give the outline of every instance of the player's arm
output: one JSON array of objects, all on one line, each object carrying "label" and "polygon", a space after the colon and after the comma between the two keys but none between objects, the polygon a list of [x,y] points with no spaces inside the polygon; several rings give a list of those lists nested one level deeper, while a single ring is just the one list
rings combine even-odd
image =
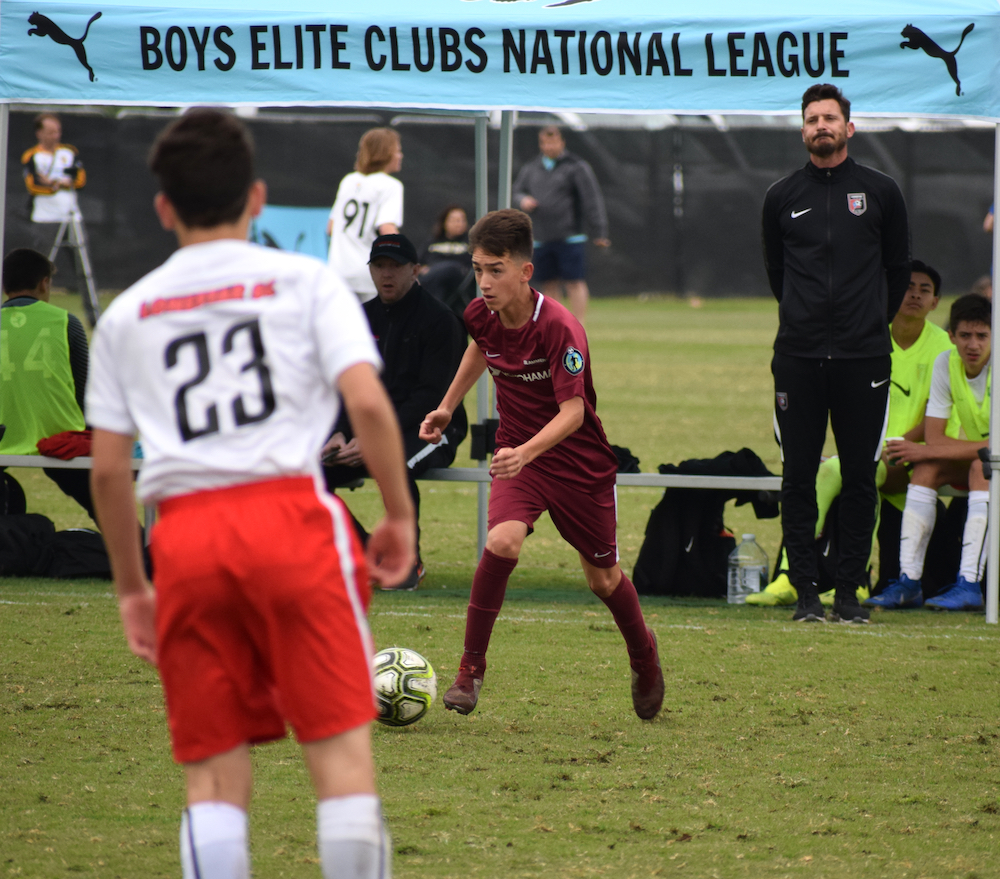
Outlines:
[{"label": "player's arm", "polygon": [[38,169],[35,162],[35,150],[28,150],[22,158],[24,180],[27,190],[32,196],[39,195],[52,195],[56,190],[49,178]]},{"label": "player's arm", "polygon": [[924,421],[922,420],[903,435],[903,438],[915,443],[923,443],[925,438]]},{"label": "player's arm", "polygon": [[486,360],[475,341],[471,341],[467,347],[455,376],[439,406],[428,414],[420,425],[419,438],[427,442],[436,444],[440,441],[443,430],[447,427],[455,410],[483,373],[487,365]]},{"label": "player's arm", "polygon": [[384,585],[397,585],[409,574],[415,560],[415,513],[406,475],[402,439],[392,404],[373,366],[368,363],[356,363],[341,373],[337,385],[361,449],[366,467],[379,486],[386,514],[384,519],[373,530],[366,549],[370,576]]},{"label": "player's arm", "polygon": [[946,435],[945,429],[949,420],[928,415],[923,419],[925,444],[920,444],[906,439],[889,441],[886,448],[890,459],[895,463],[913,464],[928,460],[973,461],[977,459],[979,449],[988,446],[988,442],[955,439]]},{"label": "player's arm", "polygon": [[92,455],[91,488],[96,514],[108,553],[120,612],[128,644],[133,653],[152,664],[156,665],[155,593],[145,574],[141,549],[141,534],[136,516],[131,460],[133,437],[95,428],[92,435]]},{"label": "player's arm", "polygon": [[765,267],[768,277],[770,287],[776,300],[780,302],[783,294],[784,262],[784,244],[778,216],[778,209],[772,196],[770,189],[765,198],[762,213],[762,245]]},{"label": "player's arm", "polygon": [[74,161],[73,165],[66,169],[66,174],[70,179],[70,183],[68,188],[77,189],[83,188],[86,184],[87,180],[86,171],[75,150],[74,151]]},{"label": "player's arm", "polygon": [[608,221],[604,199],[595,175],[591,167],[586,162],[580,162],[575,169],[576,188],[579,193],[585,220],[585,227],[592,230],[593,241],[600,246],[608,246]]},{"label": "player's arm", "polygon": [[582,397],[576,396],[559,404],[559,411],[543,428],[524,444],[513,448],[501,448],[494,454],[490,467],[491,475],[499,479],[510,479],[515,477],[523,467],[579,429],[584,422],[584,402]]},{"label": "player's arm", "polygon": [[906,206],[902,194],[894,181],[889,180],[883,205],[881,234],[882,264],[887,278],[887,320],[891,323],[909,287],[911,271],[910,236]]}]

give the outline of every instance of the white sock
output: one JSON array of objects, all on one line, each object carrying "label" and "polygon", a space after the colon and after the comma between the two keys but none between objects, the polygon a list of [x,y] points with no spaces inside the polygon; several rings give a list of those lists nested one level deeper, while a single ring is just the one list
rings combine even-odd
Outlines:
[{"label": "white sock", "polygon": [[384,825],[379,798],[374,793],[322,799],[317,805],[317,835],[322,874],[325,879],[391,879],[391,846],[388,832]]},{"label": "white sock", "polygon": [[985,540],[988,522],[988,491],[970,491],[968,498],[968,512],[964,529],[959,573],[967,582],[974,583],[981,581],[986,560],[987,548]]},{"label": "white sock", "polygon": [[907,489],[900,536],[900,572],[913,580],[921,580],[926,552],[936,519],[937,492],[931,488],[910,484]]},{"label": "white sock", "polygon": [[182,817],[180,840],[182,871],[183,879],[249,879],[249,860],[247,822],[247,813],[233,804],[221,802],[200,802],[186,808]]}]

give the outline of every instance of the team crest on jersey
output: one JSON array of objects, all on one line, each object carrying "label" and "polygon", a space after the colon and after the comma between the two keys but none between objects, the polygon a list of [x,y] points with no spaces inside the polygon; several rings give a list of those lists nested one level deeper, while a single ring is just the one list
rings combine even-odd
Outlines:
[{"label": "team crest on jersey", "polygon": [[779,408],[783,411],[787,411],[788,407],[788,396],[786,392],[776,392],[776,401]]},{"label": "team crest on jersey", "polygon": [[866,212],[867,208],[866,193],[850,193],[847,195],[849,211],[856,216],[860,216]]},{"label": "team crest on jersey", "polygon": [[562,359],[562,363],[567,372],[572,375],[577,375],[584,369],[584,359],[582,353],[574,347],[569,347],[566,351]]}]

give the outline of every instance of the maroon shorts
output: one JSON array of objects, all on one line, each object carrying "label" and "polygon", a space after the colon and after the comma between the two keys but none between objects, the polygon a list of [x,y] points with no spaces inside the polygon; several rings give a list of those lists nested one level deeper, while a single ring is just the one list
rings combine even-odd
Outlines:
[{"label": "maroon shorts", "polygon": [[534,523],[544,511],[548,512],[560,535],[594,567],[611,569],[618,561],[616,537],[617,501],[615,477],[596,483],[592,489],[585,491],[572,487],[529,466],[524,468],[513,480],[492,479],[489,501],[489,529],[507,521],[522,521],[531,533]]},{"label": "maroon shorts", "polygon": [[302,742],[316,741],[360,726],[375,717],[371,664],[371,641],[365,615],[369,594],[364,558],[345,509],[335,498],[319,496],[311,477],[283,478],[190,494],[162,502],[151,543],[155,574],[158,653],[175,760],[182,763],[198,762],[241,745],[282,738],[289,722]]}]

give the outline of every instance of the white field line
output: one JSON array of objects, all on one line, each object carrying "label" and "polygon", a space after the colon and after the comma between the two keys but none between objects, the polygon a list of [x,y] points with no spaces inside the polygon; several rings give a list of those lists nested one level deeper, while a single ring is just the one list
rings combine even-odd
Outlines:
[{"label": "white field line", "polygon": [[[892,628],[888,624],[860,625],[831,624],[827,622],[816,629],[817,634],[834,630],[850,636],[862,637],[895,638],[907,640],[955,640],[989,642],[1000,642],[1000,630],[982,634],[943,631],[935,629],[920,631],[902,631]],[[497,623],[526,624],[591,624],[598,621],[611,624],[611,618],[606,613],[565,609],[539,609],[529,613],[500,613]],[[48,606],[65,603],[65,599],[114,600],[115,596],[111,593],[46,592],[42,593],[16,592],[7,594],[30,596],[41,595],[55,600],[19,601],[0,599],[0,606]],[[373,610],[370,616],[459,619],[465,619],[465,612],[442,613],[431,607],[418,605],[407,611]],[[683,630],[702,632],[714,627],[728,627],[732,624],[725,620],[707,625],[665,624],[657,619],[653,626],[658,630]],[[778,631],[801,634],[803,624],[789,624],[785,621],[756,621],[780,627]],[[739,621],[744,627],[747,621]],[[88,601],[81,601],[85,607]]]},{"label": "white field line", "polygon": [[[818,631],[842,631],[845,635],[920,640],[964,640],[988,642],[1000,642],[1000,632],[983,634],[938,631],[934,630],[919,632],[899,631],[883,624],[865,625],[824,624]],[[610,616],[599,613],[592,617],[581,617],[579,611],[554,609],[536,611],[534,615],[511,614],[501,611],[496,623],[583,624],[589,625],[603,617],[606,623],[612,623]],[[400,617],[465,619],[465,613],[438,613],[427,607],[416,607],[411,611],[376,611],[371,614],[372,618],[381,617]],[[703,626],[687,624],[665,624],[656,619],[652,624],[656,630],[684,630],[703,632],[709,629],[726,626],[725,622]],[[759,621],[773,623],[781,627],[780,631],[790,633],[802,633],[802,624],[791,625],[780,621]],[[564,618],[554,618],[558,615]]]}]

